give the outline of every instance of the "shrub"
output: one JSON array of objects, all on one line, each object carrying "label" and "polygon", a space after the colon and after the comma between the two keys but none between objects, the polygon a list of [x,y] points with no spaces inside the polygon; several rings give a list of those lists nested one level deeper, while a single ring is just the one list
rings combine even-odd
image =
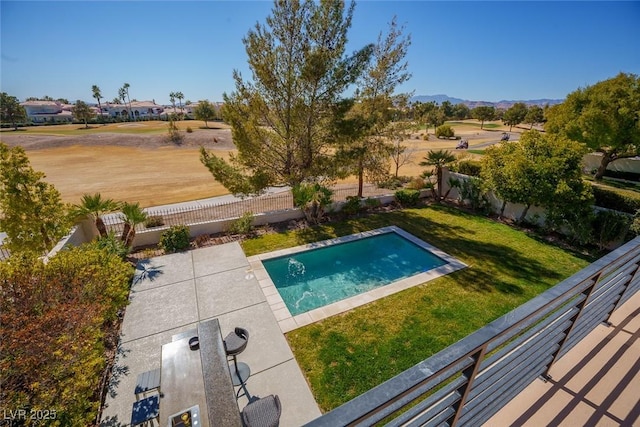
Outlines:
[{"label": "shrub", "polygon": [[596,243],[601,250],[606,248],[611,243],[624,237],[629,230],[631,222],[630,218],[625,214],[613,211],[606,210],[597,212],[593,221],[593,227],[594,239]]},{"label": "shrub", "polygon": [[609,169],[605,170],[604,176],[619,179],[638,182],[639,180],[640,182],[640,174],[634,172],[607,170]]},{"label": "shrub", "polygon": [[420,196],[420,191],[411,189],[403,189],[395,192],[395,197],[399,204],[403,207],[413,207],[418,205]]},{"label": "shrub", "polygon": [[451,138],[455,136],[455,133],[452,127],[448,125],[442,125],[437,127],[435,133],[437,138]]},{"label": "shrub", "polygon": [[401,187],[406,183],[410,182],[412,179],[411,177],[403,176],[396,177],[391,176],[387,180],[380,182],[377,184],[379,188],[383,188],[393,190],[397,189]]},{"label": "shrub", "polygon": [[170,228],[162,233],[159,244],[162,249],[167,253],[171,253],[181,251],[186,249],[190,246],[189,237],[189,229],[183,225],[177,225]]},{"label": "shrub", "polygon": [[306,218],[310,223],[315,224],[319,223],[324,215],[326,207],[330,205],[332,192],[331,190],[317,183],[312,184],[300,184],[293,187],[292,190],[294,205],[302,209]]},{"label": "shrub", "polygon": [[182,135],[180,134],[179,129],[175,123],[175,122],[173,118],[169,120],[168,131],[168,137],[169,141],[178,144],[182,142]]},{"label": "shrub", "polygon": [[252,230],[253,226],[254,216],[251,211],[247,211],[240,217],[233,221],[230,225],[228,229],[228,234],[236,234],[245,235],[249,234]]},{"label": "shrub", "polygon": [[122,240],[117,237],[113,231],[105,237],[99,237],[93,244],[98,249],[106,251],[107,253],[115,255],[123,259],[130,253],[130,249]]},{"label": "shrub", "polygon": [[193,131],[191,127],[187,127],[186,130],[187,133],[192,133]]},{"label": "shrub", "polygon": [[[101,379],[107,365],[106,349],[114,338],[111,327],[118,313],[127,305],[130,281],[133,273],[132,267],[118,257],[92,244],[61,251],[46,264],[35,258],[11,256],[10,261],[0,262],[0,280],[3,296],[0,301],[0,370],[2,377],[0,396],[3,407],[30,410],[48,410],[56,413],[55,421],[41,424],[72,426],[93,425],[99,408]],[[14,425],[38,425],[41,423],[25,421]]]},{"label": "shrub", "polygon": [[366,209],[369,210],[373,210],[378,208],[382,205],[380,200],[376,198],[373,198],[369,197],[365,200],[364,204]]},{"label": "shrub", "polygon": [[356,215],[361,209],[361,199],[356,196],[347,196],[346,201],[342,207],[342,211],[347,215]]},{"label": "shrub", "polygon": [[409,182],[407,186],[409,189],[418,190],[423,189],[427,187],[427,184],[424,178],[420,177],[415,177]]},{"label": "shrub", "polygon": [[151,215],[153,216],[148,216],[144,223],[145,227],[148,228],[159,227],[164,225],[165,224],[162,215]]},{"label": "shrub", "polygon": [[[427,133],[428,134],[424,134],[422,137],[422,138],[424,141],[428,141],[429,139],[429,134]],[[417,138],[419,138],[418,136]]]},{"label": "shrub", "polygon": [[487,194],[482,185],[481,179],[473,177],[471,178],[457,181],[457,185],[459,189],[459,198],[461,202],[466,203],[474,211],[478,211],[487,214],[490,212],[491,206]]},{"label": "shrub", "polygon": [[461,160],[451,168],[456,172],[470,176],[479,177],[482,169],[482,164],[480,161],[476,161],[468,159],[464,159],[466,160]]},{"label": "shrub", "polygon": [[630,195],[623,194],[614,190],[593,185],[593,194],[595,198],[595,202],[596,206],[627,213],[634,214],[640,207],[640,195],[634,197]]}]

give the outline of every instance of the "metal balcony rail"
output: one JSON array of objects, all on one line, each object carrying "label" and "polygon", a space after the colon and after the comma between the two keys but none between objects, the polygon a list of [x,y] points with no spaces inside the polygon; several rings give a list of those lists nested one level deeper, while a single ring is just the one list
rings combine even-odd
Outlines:
[{"label": "metal balcony rail", "polygon": [[613,312],[640,289],[638,270],[640,263],[640,237],[637,237],[564,281],[449,347],[306,425],[310,427],[359,426],[380,425],[403,426],[482,425],[536,378],[547,375],[552,364],[561,357],[601,323],[606,323]]}]

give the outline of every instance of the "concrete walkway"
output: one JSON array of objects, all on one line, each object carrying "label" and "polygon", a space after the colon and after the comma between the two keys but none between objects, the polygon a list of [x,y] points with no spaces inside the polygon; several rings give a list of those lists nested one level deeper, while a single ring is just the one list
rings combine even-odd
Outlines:
[{"label": "concrete walkway", "polygon": [[[238,361],[247,363],[251,368],[251,376],[247,383],[247,390],[253,396],[279,395],[283,408],[280,426],[299,426],[319,416],[320,411],[294,357],[239,244],[236,242],[158,257],[142,261],[138,265],[122,327],[120,347],[103,413],[102,426],[128,425],[135,397],[134,392],[136,380],[139,373],[160,367],[162,345],[172,341],[172,336],[196,327],[198,322],[218,317],[224,336],[236,326],[246,327],[250,334],[249,343],[245,351],[238,356]],[[240,410],[247,402],[246,396],[238,400]],[[167,420],[160,420],[163,426]]]}]

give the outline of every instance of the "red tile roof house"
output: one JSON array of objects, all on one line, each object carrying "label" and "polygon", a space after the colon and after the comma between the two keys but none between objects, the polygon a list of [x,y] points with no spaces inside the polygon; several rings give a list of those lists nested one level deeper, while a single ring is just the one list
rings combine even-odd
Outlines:
[{"label": "red tile roof house", "polygon": [[49,123],[72,122],[73,118],[72,109],[74,105],[64,104],[53,101],[27,101],[20,104],[25,108],[28,118],[34,123]]},{"label": "red tile roof house", "polygon": [[[133,101],[130,103],[131,115],[137,118],[156,118],[164,113],[164,107],[155,103],[154,101]],[[129,104],[114,104],[109,102],[102,104],[102,108],[105,114],[111,117],[127,117],[129,114]]]}]

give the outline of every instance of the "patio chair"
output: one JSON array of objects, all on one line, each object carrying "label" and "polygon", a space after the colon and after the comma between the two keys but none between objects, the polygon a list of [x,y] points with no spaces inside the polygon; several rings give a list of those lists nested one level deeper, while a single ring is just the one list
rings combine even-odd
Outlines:
[{"label": "patio chair", "polygon": [[244,384],[250,375],[250,369],[248,365],[244,363],[237,363],[237,355],[243,352],[248,344],[249,332],[245,329],[240,327],[236,327],[233,332],[231,332],[225,337],[223,341],[226,353],[227,356],[231,356],[233,360],[234,368],[231,374],[233,385],[238,386]]},{"label": "patio chair", "polygon": [[257,398],[244,407],[241,413],[242,421],[246,427],[278,427],[281,414],[281,404],[278,395],[270,395],[263,398]]},{"label": "patio chair", "polygon": [[147,393],[151,392],[156,391],[160,394],[160,368],[159,368],[142,373],[138,375],[135,390],[134,392],[137,400],[139,399],[141,394],[146,397]]}]

